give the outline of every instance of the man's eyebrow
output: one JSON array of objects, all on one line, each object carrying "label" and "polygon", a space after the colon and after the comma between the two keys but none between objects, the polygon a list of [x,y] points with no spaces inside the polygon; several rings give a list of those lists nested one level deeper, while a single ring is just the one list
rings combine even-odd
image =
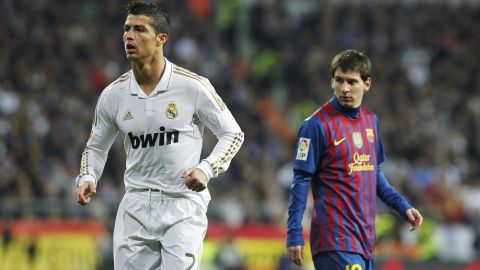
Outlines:
[{"label": "man's eyebrow", "polygon": [[358,78],[353,78],[345,76],[337,75],[335,75],[334,78],[337,79],[341,79],[351,81],[358,81]]},{"label": "man's eyebrow", "polygon": [[130,24],[126,23],[125,25],[124,23],[124,27],[128,27],[126,26],[131,27],[145,27],[143,28],[147,27],[143,24]]}]

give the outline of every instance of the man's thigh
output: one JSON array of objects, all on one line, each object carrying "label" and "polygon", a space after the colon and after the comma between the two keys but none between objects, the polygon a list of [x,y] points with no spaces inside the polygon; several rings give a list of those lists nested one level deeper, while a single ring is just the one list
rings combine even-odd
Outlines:
[{"label": "man's thigh", "polygon": [[208,226],[206,215],[200,206],[191,200],[184,198],[171,198],[154,195],[147,199],[131,194],[126,194],[119,206],[114,233],[114,253],[115,269],[150,269],[175,270],[198,269],[202,251],[203,240]]},{"label": "man's thigh", "polygon": [[[188,200],[183,200],[179,206],[183,209],[182,220],[174,225],[166,231],[162,238],[161,243],[162,248],[161,253],[161,270],[193,270],[199,269],[202,252],[203,242],[207,228],[207,219],[205,214],[195,202]],[[177,211],[181,211],[179,208]]]},{"label": "man's thigh", "polygon": [[130,194],[126,194],[119,206],[116,219],[113,237],[114,259],[114,269],[119,270],[132,270],[157,269],[160,267],[161,249],[160,242],[146,228],[147,213],[145,211],[147,204],[143,201]]},{"label": "man's thigh", "polygon": [[334,251],[328,252],[322,252],[313,256],[314,264],[316,270],[374,270],[374,265],[373,260],[369,260],[360,255],[355,253]]}]

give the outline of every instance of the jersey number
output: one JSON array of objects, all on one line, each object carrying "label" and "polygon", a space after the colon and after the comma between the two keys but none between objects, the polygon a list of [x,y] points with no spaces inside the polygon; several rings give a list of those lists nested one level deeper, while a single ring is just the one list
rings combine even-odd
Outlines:
[{"label": "jersey number", "polygon": [[346,265],[346,270],[362,270],[362,268],[360,264],[353,264],[352,266],[348,265]]},{"label": "jersey number", "polygon": [[192,269],[195,263],[195,257],[194,255],[190,253],[186,253],[185,256],[190,257],[191,257],[193,261],[192,261],[191,265],[190,265],[185,269],[188,270]]}]

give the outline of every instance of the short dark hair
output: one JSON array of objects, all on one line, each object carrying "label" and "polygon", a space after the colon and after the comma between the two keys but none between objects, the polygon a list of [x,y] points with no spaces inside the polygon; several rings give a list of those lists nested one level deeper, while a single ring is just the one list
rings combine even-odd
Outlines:
[{"label": "short dark hair", "polygon": [[156,5],[151,3],[149,4],[142,2],[138,1],[134,1],[129,4],[126,8],[127,15],[147,15],[150,19],[150,24],[154,29],[156,34],[163,33],[168,34],[169,32],[170,24],[168,15],[165,10]]},{"label": "short dark hair", "polygon": [[359,72],[362,80],[365,81],[371,77],[371,62],[369,58],[364,53],[357,50],[346,50],[341,52],[334,56],[331,63],[331,77],[333,78],[336,70],[339,68],[344,72],[349,71]]}]

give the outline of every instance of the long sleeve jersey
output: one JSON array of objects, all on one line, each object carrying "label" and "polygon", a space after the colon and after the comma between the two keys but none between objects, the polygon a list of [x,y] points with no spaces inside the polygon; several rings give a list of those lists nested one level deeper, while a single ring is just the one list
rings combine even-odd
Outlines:
[{"label": "long sleeve jersey", "polygon": [[287,239],[287,246],[304,245],[302,222],[303,215],[305,210],[309,187],[311,185],[314,202],[310,234],[310,243],[313,255],[323,251],[343,251],[361,254],[366,258],[374,259],[376,198],[377,196],[389,206],[403,216],[411,206],[389,183],[382,172],[380,165],[386,158],[379,133],[377,116],[366,108],[347,109],[343,108],[334,96],[303,123],[299,131],[296,155],[294,163],[294,177],[291,187],[288,222]]},{"label": "long sleeve jersey", "polygon": [[[185,170],[196,167],[202,170],[209,179],[226,170],[243,142],[244,135],[231,113],[208,80],[194,73],[173,64],[166,59],[166,64],[164,72],[154,91],[148,97],[140,88],[131,69],[107,87],[100,96],[97,104],[90,137],[82,156],[80,173],[76,181],[78,186],[87,181],[97,182],[101,177],[107,158],[108,152],[118,133],[121,135],[126,155],[126,164],[124,179],[126,190],[139,189],[157,189],[163,192],[183,194],[206,208],[210,199],[208,189],[198,193],[190,190],[185,186],[185,180],[181,176]],[[210,155],[204,159],[200,160],[205,125],[219,139]]]}]

